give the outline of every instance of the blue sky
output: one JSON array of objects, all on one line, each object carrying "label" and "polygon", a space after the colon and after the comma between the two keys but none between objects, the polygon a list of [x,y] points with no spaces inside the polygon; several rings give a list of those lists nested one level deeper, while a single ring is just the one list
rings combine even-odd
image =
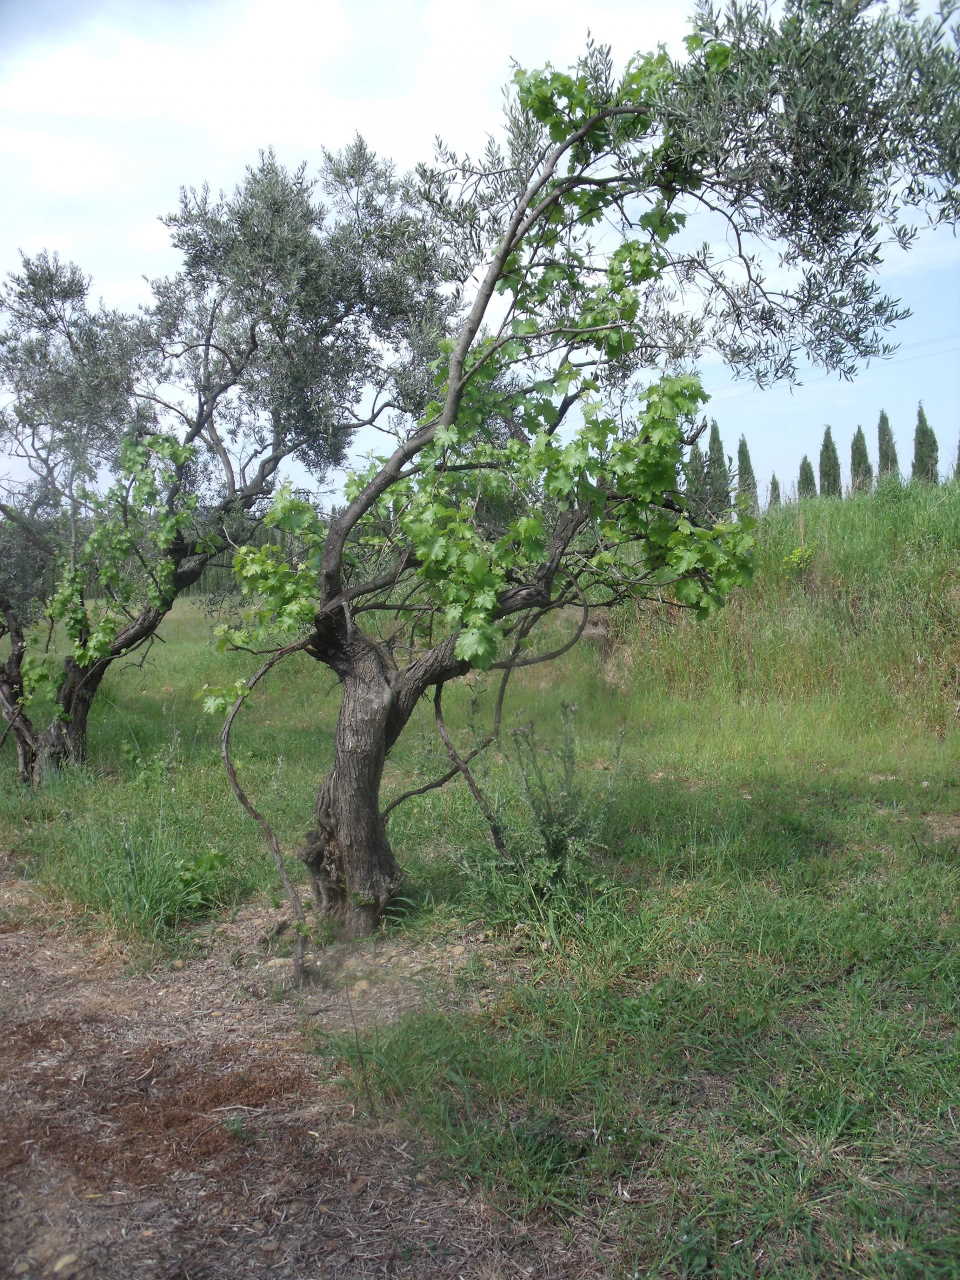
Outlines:
[{"label": "blue sky", "polygon": [[[173,209],[183,184],[232,188],[261,147],[274,146],[285,163],[316,165],[323,147],[339,148],[357,131],[404,168],[429,155],[438,132],[459,149],[476,151],[498,126],[502,90],[514,59],[524,65],[568,64],[582,51],[587,27],[622,60],[661,41],[679,52],[688,7],[637,0],[610,0],[585,7],[565,0],[490,0],[482,6],[454,6],[443,0],[86,0],[0,1],[0,142],[5,156],[6,196],[0,207],[0,272],[16,267],[19,253],[48,248],[78,262],[93,278],[95,291],[112,305],[131,306],[146,297],[143,280],[174,267],[158,216]],[[892,336],[902,349],[846,384],[811,370],[801,387],[757,391],[748,385],[731,385],[722,367],[704,366],[703,375],[729,453],[745,433],[762,489],[774,470],[789,491],[804,452],[816,463],[824,425],[830,422],[846,469],[851,433],[862,423],[874,453],[877,416],[885,407],[895,430],[901,463],[909,463],[918,400],[939,437],[943,464],[953,468],[960,425],[960,241],[942,231],[924,237],[911,255],[896,254],[883,271],[884,287],[914,312]]]},{"label": "blue sky", "polygon": [[816,472],[824,425],[831,425],[845,480],[849,477],[850,442],[858,424],[864,428],[872,461],[876,463],[876,428],[880,410],[885,408],[893,428],[901,468],[909,472],[918,404],[922,400],[926,415],[939,440],[941,472],[952,472],[956,460],[960,419],[960,242],[943,228],[920,241],[912,253],[892,256],[883,274],[884,288],[910,308],[912,315],[898,326],[893,337],[900,349],[888,360],[875,361],[848,383],[812,368],[798,388],[779,387],[766,391],[732,382],[717,370],[705,371],[705,382],[713,397],[706,411],[717,419],[728,453],[735,454],[741,432],[747,439],[761,492],[776,471],[785,493],[795,484],[801,457],[808,454]]}]

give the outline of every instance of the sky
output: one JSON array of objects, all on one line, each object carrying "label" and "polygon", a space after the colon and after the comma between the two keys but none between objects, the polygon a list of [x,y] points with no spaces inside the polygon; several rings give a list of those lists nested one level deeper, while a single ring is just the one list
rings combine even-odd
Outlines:
[{"label": "sky", "polygon": [[[689,8],[647,0],[609,0],[586,7],[570,0],[488,0],[482,5],[455,5],[444,0],[26,0],[0,0],[0,148],[5,160],[5,193],[0,205],[0,274],[17,268],[20,254],[48,249],[78,263],[93,279],[93,292],[111,306],[132,307],[148,298],[145,281],[177,267],[159,217],[176,209],[179,189],[208,182],[214,190],[233,188],[262,149],[273,146],[282,162],[316,169],[324,148],[337,149],[358,132],[402,169],[430,156],[438,133],[458,150],[477,152],[499,125],[503,90],[514,61],[524,66],[567,65],[583,50],[588,30],[620,60],[662,42],[679,54]],[[845,383],[812,369],[799,387],[759,391],[748,384],[733,384],[721,365],[703,365],[702,374],[728,453],[745,434],[762,493],[774,470],[789,493],[804,453],[816,464],[824,426],[830,423],[846,473],[851,435],[862,424],[875,459],[877,417],[888,411],[902,464],[909,465],[919,400],[940,441],[942,471],[954,467],[960,427],[960,240],[943,229],[925,236],[910,254],[894,253],[881,274],[884,287],[914,313],[891,334],[900,350]]]}]

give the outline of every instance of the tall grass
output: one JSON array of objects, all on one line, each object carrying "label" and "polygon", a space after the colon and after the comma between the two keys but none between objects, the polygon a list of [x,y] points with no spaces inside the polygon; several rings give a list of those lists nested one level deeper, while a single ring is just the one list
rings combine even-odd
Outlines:
[{"label": "tall grass", "polygon": [[[518,681],[515,718],[535,716],[539,737],[555,745],[562,737],[561,699],[578,704],[578,791],[593,798],[599,878],[577,878],[505,934],[506,955],[468,975],[478,998],[473,1013],[427,1010],[380,1029],[362,1043],[320,1040],[361,1094],[370,1088],[418,1133],[427,1133],[457,1171],[486,1183],[517,1212],[550,1211],[570,1225],[592,1215],[618,1249],[615,1276],[902,1280],[960,1278],[960,1212],[954,1171],[960,1160],[954,1103],[960,1072],[957,1014],[960,979],[957,664],[960,489],[888,486],[874,497],[801,503],[762,521],[756,582],[706,625],[649,605],[620,618],[620,641],[607,656],[589,650],[550,672],[527,671]],[[466,874],[432,885],[465,920],[501,921],[503,903],[521,904],[508,866],[501,880],[462,795],[429,796],[402,834]],[[486,761],[486,782],[536,866],[522,795],[506,761]],[[512,980],[503,981],[512,951],[520,962]]]},{"label": "tall grass", "polygon": [[647,684],[683,698],[714,699],[729,704],[771,701],[823,705],[852,731],[902,721],[945,732],[956,718],[960,699],[960,486],[885,484],[874,494],[857,495],[842,501],[822,499],[787,505],[763,517],[758,534],[757,572],[752,586],[737,593],[724,611],[702,625],[646,605],[620,621],[621,632],[636,661],[635,674]]},{"label": "tall grass", "polygon": [[[5,749],[0,794],[0,834],[30,873],[75,902],[111,919],[120,929],[160,939],[184,921],[234,903],[273,884],[273,870],[254,831],[226,787],[218,747],[219,722],[203,713],[199,694],[205,684],[226,685],[247,673],[249,663],[240,655],[219,653],[211,642],[209,618],[192,603],[182,601],[144,662],[113,669],[92,712],[90,762],[82,769],[67,770],[34,793],[13,784],[9,743]],[[301,678],[293,683],[277,682],[268,705],[254,704],[238,741],[237,766],[263,801],[289,846],[309,823],[312,789],[330,747],[324,695],[330,683]]]}]

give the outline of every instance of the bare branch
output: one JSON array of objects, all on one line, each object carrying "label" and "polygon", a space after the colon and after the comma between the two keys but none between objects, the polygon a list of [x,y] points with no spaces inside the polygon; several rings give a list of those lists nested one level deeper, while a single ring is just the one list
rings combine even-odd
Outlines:
[{"label": "bare branch", "polygon": [[442,712],[442,692],[444,686],[442,682],[437,684],[434,696],[434,710],[437,729],[455,769],[463,776],[469,790],[486,821],[495,850],[502,856],[506,855],[507,849],[502,830],[493,810],[476,781],[465,759],[458,754],[446,727]]},{"label": "bare branch", "polygon": [[[242,694],[235,701],[226,718],[220,736],[221,754],[230,784],[236,798],[244,810],[257,824],[274,861],[275,866],[298,925],[293,962],[294,984],[302,986],[307,923],[302,901],[287,869],[282,849],[273,827],[260,811],[255,807],[240,783],[230,750],[230,738],[234,722],[246,698],[246,694]],[[246,683],[247,692],[252,691],[264,676],[283,659],[306,648],[306,642],[300,641],[273,654]]]}]

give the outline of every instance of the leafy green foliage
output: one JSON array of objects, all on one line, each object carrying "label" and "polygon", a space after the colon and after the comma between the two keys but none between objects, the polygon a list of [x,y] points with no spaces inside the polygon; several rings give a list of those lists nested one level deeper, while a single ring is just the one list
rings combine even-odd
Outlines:
[{"label": "leafy green foliage", "polygon": [[802,578],[810,567],[814,559],[814,549],[808,545],[803,544],[796,547],[783,558],[783,566],[789,575],[796,578]]},{"label": "leafy green foliage", "polygon": [[[531,575],[542,561],[546,538],[543,521],[530,511],[513,519],[494,542],[471,521],[476,498],[508,484],[533,500],[539,493],[554,511],[579,511],[589,532],[577,540],[582,589],[601,597],[622,582],[622,562],[616,548],[634,543],[641,559],[632,563],[645,581],[671,584],[684,602],[706,613],[744,573],[751,541],[748,530],[722,525],[707,531],[657,506],[662,494],[677,493],[682,444],[681,420],[689,418],[706,395],[694,378],[669,378],[643,393],[634,432],[622,438],[618,423],[598,402],[584,401],[584,426],[564,445],[541,429],[528,446],[517,440],[492,448],[476,445],[465,429],[441,431],[423,454],[423,478],[410,484],[400,525],[416,555],[432,601],[458,636],[456,655],[482,669],[495,659],[501,641],[496,615],[500,599],[511,582]],[[486,467],[473,490],[453,503],[447,472],[469,458],[471,465]],[[523,411],[535,420],[538,413],[548,418],[549,401],[539,407],[527,399]],[[483,410],[478,394],[472,396],[465,414],[468,423]],[[615,518],[610,509],[610,489],[616,493]],[[564,382],[564,391],[576,384],[573,376]]]},{"label": "leafy green foliage", "polygon": [[[243,595],[252,599],[254,606],[249,615],[249,622],[261,632],[267,630],[287,635],[301,631],[312,621],[317,604],[317,582],[324,544],[325,522],[313,506],[295,495],[289,485],[281,485],[278,490],[265,517],[265,526],[294,536],[298,556],[293,564],[283,547],[270,543],[257,546],[249,544],[236,550],[233,560],[233,572]],[[222,644],[249,645],[251,638],[251,631],[223,626],[216,629]]]},{"label": "leafy green foliage", "polygon": [[[154,435],[141,440],[125,439],[119,451],[116,481],[102,497],[92,490],[80,494],[90,510],[90,531],[75,550],[48,604],[49,616],[61,622],[73,648],[73,656],[80,665],[113,656],[118,634],[128,625],[133,611],[145,607],[165,612],[176,593],[174,586],[175,561],[169,552],[193,520],[198,503],[196,495],[187,493],[172,511],[167,496],[176,474],[193,460],[196,450],[166,436]],[[92,601],[88,599],[91,581],[99,588]]]},{"label": "leafy green foliage", "polygon": [[[209,715],[226,713],[238,699],[246,696],[249,690],[245,681],[237,680],[231,685],[220,687],[211,686],[207,684],[203,685],[198,695],[204,712]],[[224,640],[235,642],[248,637],[229,631],[221,635]]]}]

